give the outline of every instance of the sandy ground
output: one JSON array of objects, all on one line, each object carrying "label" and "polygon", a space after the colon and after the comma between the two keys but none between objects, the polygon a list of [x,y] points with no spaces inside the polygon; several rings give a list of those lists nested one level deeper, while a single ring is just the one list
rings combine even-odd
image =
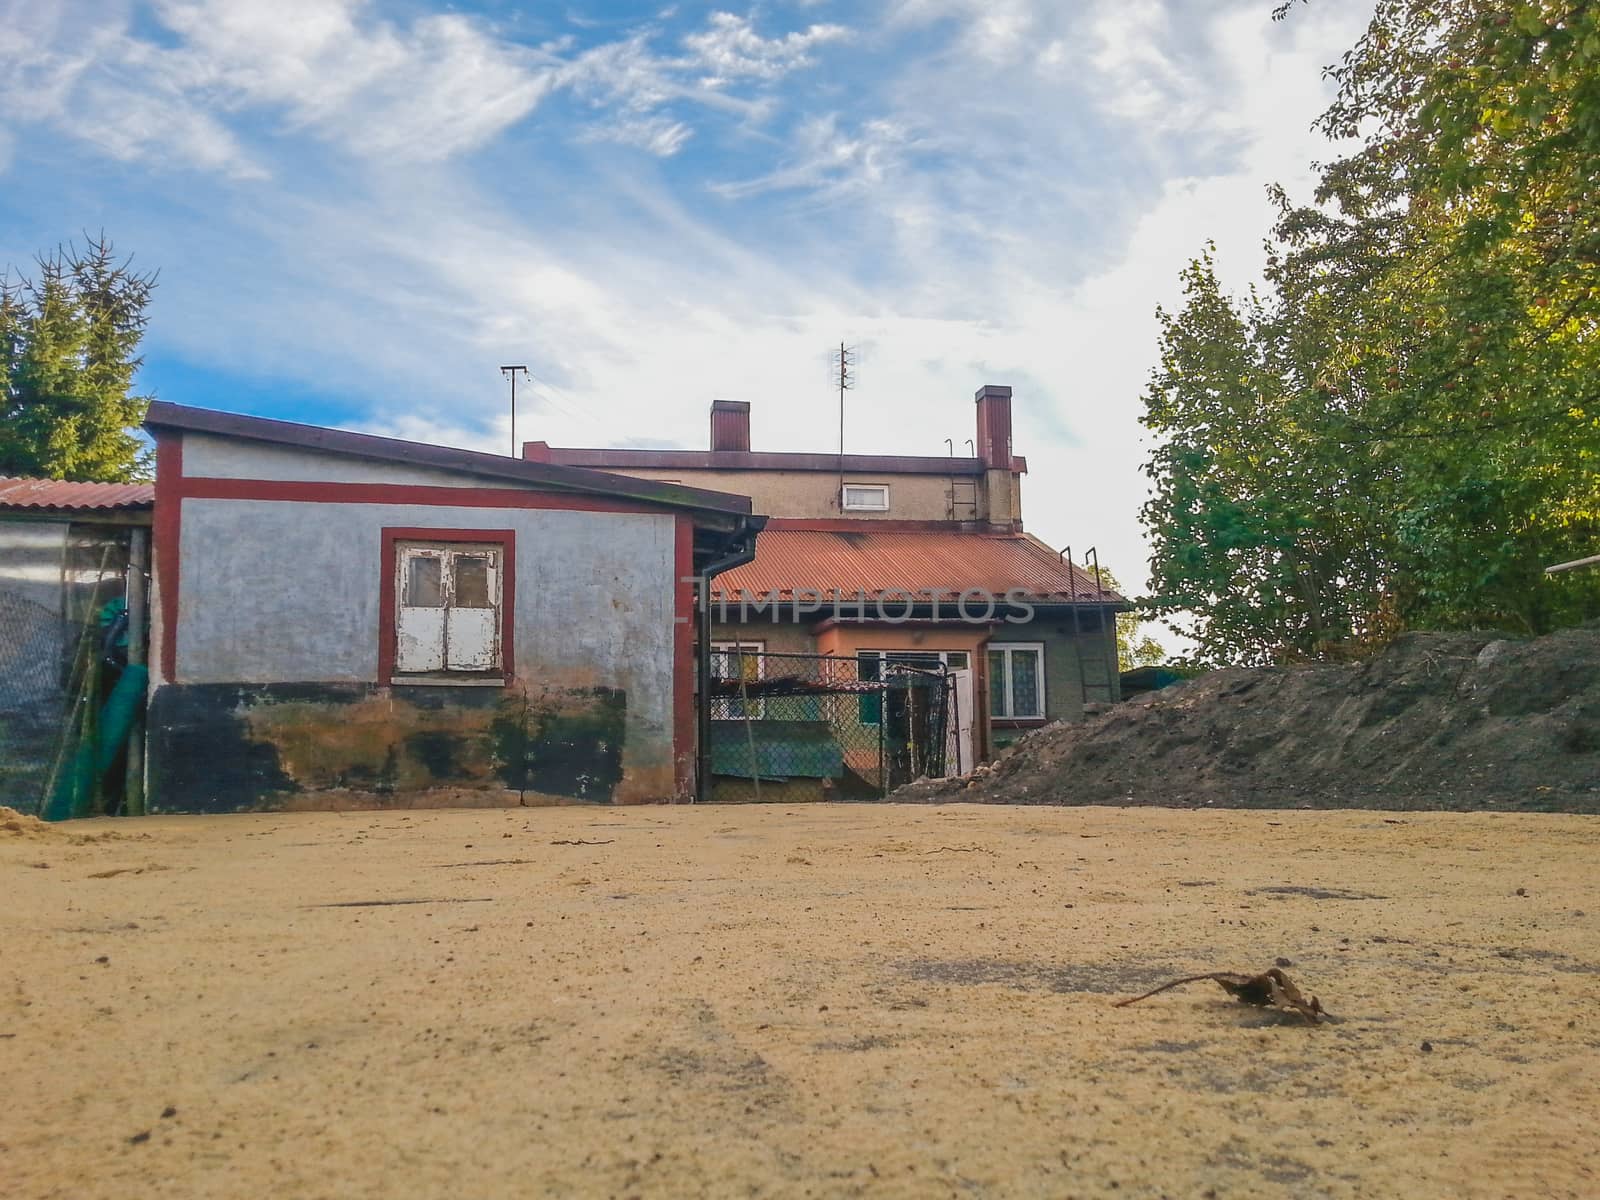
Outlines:
[{"label": "sandy ground", "polygon": [[[503,1196],[1592,1197],[1600,1194],[1600,899],[1593,884],[1600,819],[1575,816],[866,806],[779,806],[225,816],[0,828],[0,1194],[7,1196]],[[1281,956],[1339,1020],[1317,1028],[1237,1004],[1205,982],[1117,1010],[1110,1001],[1179,973],[1262,969]]]}]

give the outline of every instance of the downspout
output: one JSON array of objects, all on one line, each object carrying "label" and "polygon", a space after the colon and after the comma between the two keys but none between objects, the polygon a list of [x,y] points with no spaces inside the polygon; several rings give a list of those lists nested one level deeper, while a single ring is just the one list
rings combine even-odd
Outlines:
[{"label": "downspout", "polygon": [[700,802],[707,800],[711,765],[710,742],[710,645],[711,635],[710,583],[716,576],[753,561],[756,555],[756,535],[766,524],[766,517],[743,518],[734,536],[734,544],[740,548],[707,564],[698,575],[696,591],[699,608],[699,628],[697,665],[697,692],[696,799]]}]

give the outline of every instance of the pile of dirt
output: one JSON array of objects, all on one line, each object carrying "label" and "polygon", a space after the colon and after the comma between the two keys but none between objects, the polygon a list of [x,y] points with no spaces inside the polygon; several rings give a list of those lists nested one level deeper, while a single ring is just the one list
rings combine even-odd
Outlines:
[{"label": "pile of dirt", "polygon": [[24,814],[5,806],[0,806],[0,839],[25,839],[48,838],[57,832],[48,824],[35,816]]},{"label": "pile of dirt", "polygon": [[893,794],[900,801],[964,800],[1008,804],[1132,804],[1326,808],[1353,807],[1466,810],[1507,809],[1600,813],[1600,627],[1592,625],[1530,640],[1508,640],[1485,634],[1410,634],[1362,664],[1219,670],[1073,723],[1051,725],[1017,743],[998,762],[957,779],[919,781]]}]

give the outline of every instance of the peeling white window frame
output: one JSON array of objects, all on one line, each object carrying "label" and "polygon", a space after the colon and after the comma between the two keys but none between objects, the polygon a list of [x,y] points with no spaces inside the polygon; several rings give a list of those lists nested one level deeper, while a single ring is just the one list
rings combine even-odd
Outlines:
[{"label": "peeling white window frame", "polygon": [[[890,490],[888,484],[844,483],[841,488],[840,499],[841,511],[886,512],[890,511]],[[853,501],[851,495],[853,493],[873,493],[881,498],[881,503],[863,502],[859,496]]]},{"label": "peeling white window frame", "polygon": [[[437,539],[413,538],[397,539],[393,545],[394,605],[386,617],[392,624],[395,654],[389,683],[503,686],[508,676],[503,635],[506,598],[506,568],[510,546],[499,539],[463,541],[445,537]],[[407,666],[406,612],[433,612],[435,607],[407,605],[410,562],[428,558],[439,559],[441,588],[439,666]],[[487,619],[478,618],[478,623],[486,625],[488,651],[483,665],[451,666],[450,639],[453,612],[488,613]],[[462,559],[490,559],[488,609],[462,608],[453,603],[457,582],[456,562]]]}]

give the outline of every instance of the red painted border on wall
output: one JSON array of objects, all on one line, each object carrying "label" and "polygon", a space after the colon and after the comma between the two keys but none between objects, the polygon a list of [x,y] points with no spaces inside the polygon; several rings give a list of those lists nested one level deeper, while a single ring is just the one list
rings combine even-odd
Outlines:
[{"label": "red painted border on wall", "polygon": [[666,508],[622,500],[566,493],[542,493],[517,489],[460,487],[400,484],[366,484],[197,477],[183,478],[181,495],[191,498],[331,503],[361,503],[422,506],[537,509],[656,514],[672,512]]},{"label": "red painted border on wall", "polygon": [[396,605],[397,543],[403,541],[494,543],[502,546],[501,635],[502,676],[509,682],[515,677],[514,633],[516,536],[514,530],[464,529],[447,529],[423,527],[382,527],[382,541],[378,641],[378,685],[387,686],[393,682],[396,657]]},{"label": "red painted border on wall", "polygon": [[160,672],[164,682],[173,682],[175,675],[179,588],[179,573],[183,471],[183,443],[181,434],[156,433],[156,472],[153,533],[156,576],[159,584],[161,632]]},{"label": "red painted border on wall", "polygon": [[696,676],[694,646],[695,631],[694,606],[693,523],[690,517],[681,514],[676,518],[674,566],[674,606],[673,743],[675,766],[676,797],[681,802],[692,800],[695,790],[695,739],[697,727],[694,704],[694,691]]},{"label": "red painted border on wall", "polygon": [[[184,498],[326,503],[364,503],[415,506],[561,510],[659,515],[672,510],[646,503],[567,493],[540,493],[519,489],[190,477],[184,474],[182,434],[158,431],[155,519],[155,559],[161,588],[162,672],[164,682],[175,682],[180,574],[181,504]],[[673,744],[675,787],[680,800],[693,796],[695,760],[695,703],[693,516],[679,512],[674,514],[674,609]],[[378,682],[385,685],[392,679],[396,650],[394,624],[395,584],[395,543],[400,540],[497,541],[505,545],[502,645],[506,679],[514,678],[515,531],[384,527],[378,639]]]}]

